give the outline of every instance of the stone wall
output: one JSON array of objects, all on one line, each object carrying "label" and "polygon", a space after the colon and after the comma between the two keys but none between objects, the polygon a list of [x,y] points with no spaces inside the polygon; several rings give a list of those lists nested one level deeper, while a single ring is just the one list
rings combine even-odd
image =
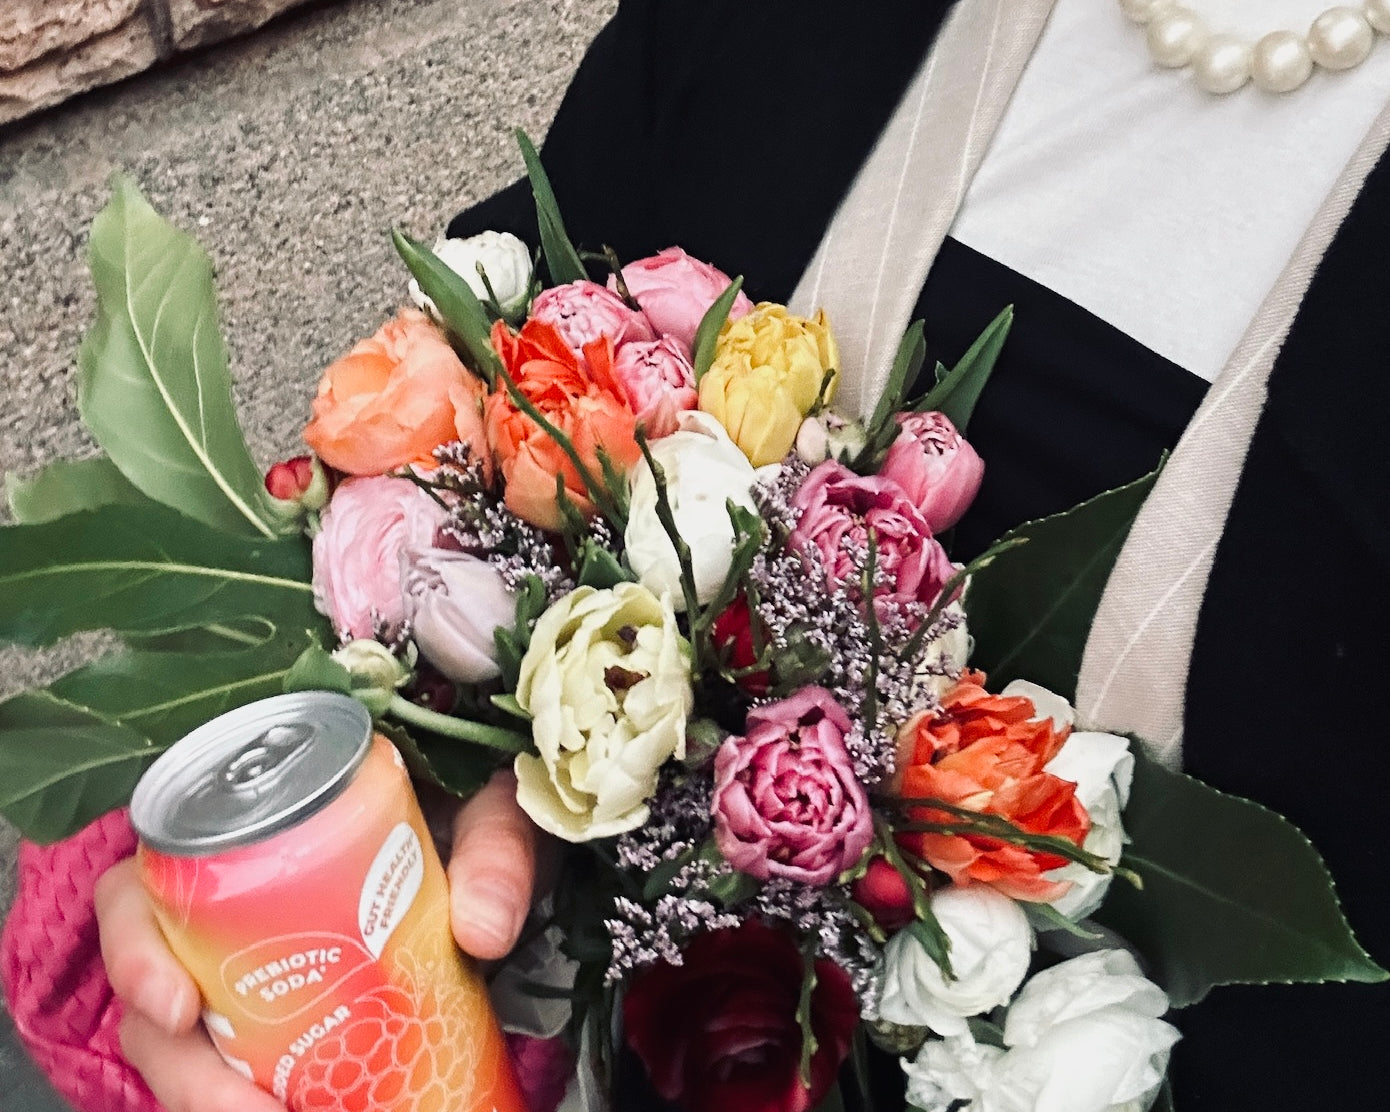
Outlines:
[{"label": "stone wall", "polygon": [[0,125],[59,103],[76,94],[139,73],[160,60],[257,28],[278,14],[307,0],[4,0],[0,5]]}]

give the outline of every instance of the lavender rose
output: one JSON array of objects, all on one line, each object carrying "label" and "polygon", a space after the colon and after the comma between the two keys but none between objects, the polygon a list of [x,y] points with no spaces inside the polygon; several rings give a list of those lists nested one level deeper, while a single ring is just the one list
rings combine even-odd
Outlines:
[{"label": "lavender rose", "polygon": [[498,570],[484,560],[465,553],[440,549],[407,552],[401,563],[402,587],[413,639],[425,658],[451,681],[474,684],[495,678],[501,672],[496,660],[495,631],[500,627],[510,629],[515,622],[515,596],[507,589]]},{"label": "lavender rose", "polygon": [[824,687],[806,687],[790,698],[749,711],[745,736],[727,738],[716,754],[713,808],[716,844],[733,867],[760,879],[783,877],[807,884],[826,885],[859,860],[873,838],[871,809],[865,793],[855,776],[844,738],[852,726],[847,714]]},{"label": "lavender rose", "polygon": [[617,294],[593,282],[583,280],[547,289],[537,296],[532,305],[531,318],[554,326],[577,357],[584,360],[584,346],[604,337],[610,339],[616,349],[631,341],[649,341],[657,338],[645,314],[630,309]]},{"label": "lavender rose", "polygon": [[[694,258],[678,247],[670,247],[653,256],[636,261],[624,267],[622,273],[629,291],[659,333],[677,340],[689,353],[693,348],[695,335],[704,315],[730,284],[729,277],[713,266]],[[735,299],[729,315],[729,320],[736,320],[753,310],[753,303],[741,292]],[[609,288],[616,288],[616,281],[610,277]]]},{"label": "lavender rose", "polygon": [[955,569],[928,525],[897,484],[882,476],[861,477],[833,460],[813,468],[791,502],[802,514],[787,543],[795,550],[818,550],[831,588],[859,580],[871,529],[876,541],[876,567],[888,586],[880,586],[875,595],[876,605],[919,603],[931,605]]},{"label": "lavender rose", "polygon": [[447,513],[429,494],[408,480],[380,476],[349,478],[337,488],[322,516],[322,528],[313,541],[313,582],[316,604],[331,620],[337,633],[343,638],[372,638],[380,626],[389,632],[398,629],[404,616],[400,569],[401,554],[408,549],[431,547]]},{"label": "lavender rose", "polygon": [[920,512],[933,533],[943,532],[957,522],[974,499],[980,485],[984,469],[984,462],[943,413],[903,413],[896,417],[902,431],[891,447],[878,474],[897,483]]}]

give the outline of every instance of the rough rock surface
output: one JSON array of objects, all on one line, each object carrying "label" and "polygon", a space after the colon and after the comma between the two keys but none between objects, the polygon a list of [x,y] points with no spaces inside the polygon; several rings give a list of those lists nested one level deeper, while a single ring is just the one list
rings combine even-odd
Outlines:
[{"label": "rough rock surface", "polygon": [[70,49],[109,32],[127,21],[140,5],[143,0],[7,0],[0,14],[0,74],[15,71],[54,51]]},{"label": "rough rock surface", "polygon": [[306,2],[306,0],[166,0],[172,48],[182,51],[258,28],[277,15]]}]

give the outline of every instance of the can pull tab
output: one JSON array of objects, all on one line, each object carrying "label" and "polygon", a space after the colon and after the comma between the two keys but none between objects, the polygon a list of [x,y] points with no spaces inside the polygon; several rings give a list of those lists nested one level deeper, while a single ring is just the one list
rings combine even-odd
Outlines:
[{"label": "can pull tab", "polygon": [[224,785],[236,791],[255,791],[273,782],[307,750],[314,738],[314,729],[306,723],[273,726],[237,751],[225,765],[220,775]]}]

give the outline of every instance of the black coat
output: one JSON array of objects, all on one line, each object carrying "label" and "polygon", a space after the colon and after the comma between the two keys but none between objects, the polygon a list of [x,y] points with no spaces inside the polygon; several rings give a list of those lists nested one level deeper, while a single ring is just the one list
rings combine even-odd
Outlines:
[{"label": "black coat", "polygon": [[[1214,785],[1255,799],[1289,816],[1313,838],[1337,877],[1346,911],[1371,955],[1390,965],[1389,862],[1381,818],[1390,795],[1390,746],[1378,696],[1390,668],[1390,471],[1390,321],[1384,274],[1390,255],[1390,159],[1374,171],[1318,271],[1278,361],[1201,610],[1186,702],[1185,767]],[[626,0],[581,65],[543,148],[572,238],[588,246],[610,243],[625,260],[675,244],[744,278],[755,298],[787,299],[823,230],[950,8],[946,0],[797,0]],[[1177,1019],[1184,1032],[1172,1069],[1180,1112],[1385,1107],[1380,1054],[1390,1051],[1390,986],[1224,987]],[[1127,459],[1117,446],[1113,474],[1086,491],[1062,476],[1032,504],[1002,502],[987,532],[1065,506],[1151,468],[1153,457]],[[459,216],[450,230],[464,236],[491,226],[535,238],[529,193],[519,184]],[[1003,437],[1017,398],[1006,357],[972,423],[972,439],[993,468],[989,437]],[[1044,320],[1036,336],[1020,312],[1010,347],[1049,343]],[[1061,427],[1051,442],[1060,449],[1069,438]],[[1048,472],[1046,455],[1028,465]]]}]

